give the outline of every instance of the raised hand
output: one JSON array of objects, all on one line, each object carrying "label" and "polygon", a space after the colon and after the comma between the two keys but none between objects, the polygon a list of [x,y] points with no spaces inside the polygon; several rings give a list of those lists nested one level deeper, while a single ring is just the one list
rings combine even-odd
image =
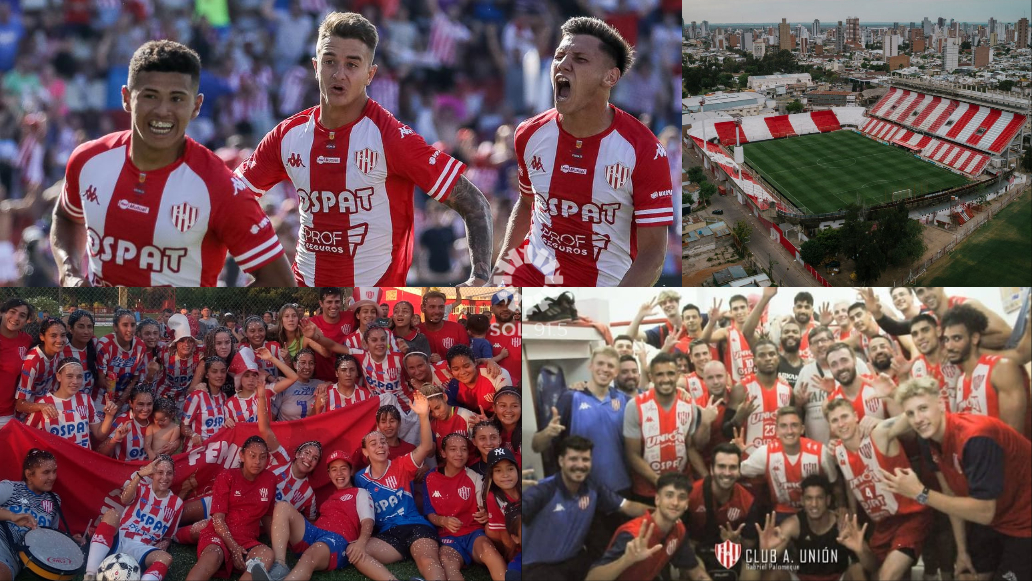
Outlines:
[{"label": "raised hand", "polygon": [[709,316],[710,320],[714,321],[714,324],[721,319],[723,315],[722,306],[722,300],[714,299],[713,303],[713,307],[709,310]]},{"label": "raised hand", "polygon": [[776,295],[778,291],[778,287],[773,286],[769,286],[763,288],[762,292],[763,296],[771,299]]},{"label": "raised hand", "polygon": [[839,534],[836,540],[841,545],[858,555],[863,551],[864,536],[868,523],[864,523],[863,527],[858,527],[857,514],[853,514],[851,520],[848,515],[844,514],[839,517]]},{"label": "raised hand", "polygon": [[821,325],[828,326],[834,321],[833,312],[828,302],[824,302],[818,312],[819,321]]},{"label": "raised hand", "polygon": [[269,349],[265,347],[261,347],[254,350],[256,356],[264,361],[270,361],[273,359],[273,355]]},{"label": "raised hand", "polygon": [[872,386],[875,390],[877,397],[882,398],[890,397],[893,393],[896,387],[896,385],[892,378],[887,373],[882,372],[872,381]]},{"label": "raised hand", "polygon": [[745,451],[747,447],[745,440],[745,429],[743,426],[742,428],[734,427],[733,430],[733,437],[731,443],[735,444],[740,450]]},{"label": "raised hand", "polygon": [[745,523],[740,524],[736,529],[732,529],[730,523],[720,526],[720,535],[722,540],[730,540],[738,544],[741,540],[741,534],[744,527]]},{"label": "raised hand", "polygon": [[308,318],[303,318],[300,323],[300,328],[303,336],[311,340],[316,339],[319,330],[316,324]]},{"label": "raised hand", "polygon": [[702,408],[701,418],[703,422],[710,423],[715,420],[719,412],[719,408],[718,403],[721,399],[711,395],[706,406]]},{"label": "raised hand", "polygon": [[904,378],[909,378],[914,362],[909,360],[900,353],[896,353],[893,358],[890,368],[895,374],[897,377]]},{"label": "raised hand", "polygon": [[860,438],[865,438],[870,435],[874,428],[879,424],[881,420],[871,415],[866,415],[859,423]]},{"label": "raised hand", "polygon": [[647,559],[664,548],[662,544],[657,544],[649,548],[648,544],[653,534],[655,528],[655,524],[642,522],[639,533],[634,539],[627,543],[624,553],[624,557],[633,564]]},{"label": "raised hand", "polygon": [[824,392],[829,394],[835,390],[836,384],[835,379],[830,376],[822,376],[817,379],[816,385]]},{"label": "raised hand", "polygon": [[129,422],[125,422],[120,425],[114,432],[113,436],[113,440],[117,443],[121,442],[126,437],[129,432],[131,427]]},{"label": "raised hand", "polygon": [[776,519],[776,512],[771,512],[765,516],[765,523],[762,529],[758,523],[754,525],[759,535],[759,544],[761,550],[768,550],[773,549],[781,545],[785,539],[780,527],[775,525]]},{"label": "raised hand", "polygon": [[411,410],[419,416],[426,416],[429,412],[429,404],[425,395],[417,391],[413,393],[411,405]]},{"label": "raised hand", "polygon": [[734,417],[737,423],[741,423],[760,407],[760,405],[755,396],[750,394],[739,404]]},{"label": "raised hand", "polygon": [[113,401],[109,401],[104,407],[104,415],[113,417],[117,415],[119,410],[119,405]]},{"label": "raised hand", "polygon": [[139,470],[139,475],[142,477],[148,477],[152,475],[156,467],[158,460],[156,459]]},{"label": "raised hand", "polygon": [[566,429],[565,426],[561,425],[561,418],[558,410],[554,405],[551,409],[552,413],[552,417],[548,424],[543,431],[547,434],[549,438],[553,438],[557,437]]},{"label": "raised hand", "polygon": [[652,299],[648,302],[643,304],[639,309],[638,315],[642,319],[649,315],[654,313],[655,310],[658,305],[658,296]]}]

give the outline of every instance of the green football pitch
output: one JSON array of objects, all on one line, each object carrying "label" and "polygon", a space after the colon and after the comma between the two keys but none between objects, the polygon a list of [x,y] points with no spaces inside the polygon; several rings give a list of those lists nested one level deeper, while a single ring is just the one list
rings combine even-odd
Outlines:
[{"label": "green football pitch", "polygon": [[804,213],[817,214],[837,211],[859,200],[865,207],[892,201],[892,192],[910,189],[911,197],[963,185],[970,180],[918,158],[902,149],[882,144],[847,130],[829,133],[808,135],[746,144],[744,151],[746,162]]},{"label": "green football pitch", "polygon": [[1011,203],[983,227],[959,244],[949,257],[941,260],[930,267],[925,275],[918,280],[917,284],[945,286],[977,286],[989,281],[1002,285],[1007,284],[1021,285],[1027,283],[1028,273],[1032,271],[1032,237],[1029,233],[1032,213],[1032,196],[1027,192]]}]

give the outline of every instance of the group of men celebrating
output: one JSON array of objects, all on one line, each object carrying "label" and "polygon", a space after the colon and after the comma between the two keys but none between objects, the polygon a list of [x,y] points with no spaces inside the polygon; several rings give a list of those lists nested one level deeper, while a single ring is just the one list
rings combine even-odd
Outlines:
[{"label": "group of men celebrating", "polygon": [[[684,579],[911,579],[911,568],[922,558],[925,578],[1032,579],[1032,489],[1029,485],[1032,421],[1028,366],[1032,358],[1027,297],[1016,329],[976,299],[946,295],[945,289],[897,287],[889,291],[896,314],[881,305],[875,289],[859,289],[856,302],[817,305],[811,292],[796,293],[791,315],[766,312],[779,289],[767,287],[760,296],[731,295],[727,312],[718,298],[707,313],[668,289],[642,307],[625,334],[590,353],[588,382],[573,385],[558,398],[550,421],[533,436],[532,449],[555,461],[557,471],[525,491],[524,510],[529,545],[524,574],[527,579],[670,579],[671,573]],[[668,321],[643,332],[638,327],[659,306]]]}]

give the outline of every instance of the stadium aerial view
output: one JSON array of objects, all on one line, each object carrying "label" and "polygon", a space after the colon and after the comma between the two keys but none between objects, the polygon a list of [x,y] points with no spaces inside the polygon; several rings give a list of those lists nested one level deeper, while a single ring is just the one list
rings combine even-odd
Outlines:
[{"label": "stadium aerial view", "polygon": [[[824,10],[814,2],[774,2],[765,4],[770,15],[789,15],[766,22],[755,17],[740,25],[730,18],[733,10],[686,12],[683,56],[685,67],[682,107],[683,137],[687,146],[683,179],[683,280],[695,284],[709,279],[712,268],[741,262],[750,282],[765,273],[771,282],[798,284],[914,283],[937,261],[936,276],[956,276],[940,282],[981,284],[970,268],[948,269],[952,256],[981,255],[962,242],[980,228],[1009,232],[1007,221],[988,221],[1012,202],[1027,209],[1032,156],[1029,152],[1032,51],[1029,47],[1028,8],[1022,18],[999,20],[986,12],[986,20],[919,17],[924,6],[901,13],[888,6],[872,7],[865,16],[821,21]],[[866,253],[863,244],[842,243],[849,234],[822,233],[858,220],[874,245],[879,222],[897,211],[916,224],[896,223],[905,252],[894,255],[889,247]],[[1032,219],[1018,211],[1018,240],[1008,237],[1007,252],[1032,253]],[[1016,284],[1029,278],[1022,260],[1011,270]],[[1001,6],[1022,17],[1018,3],[999,2]],[[734,246],[736,257],[723,251]]]}]

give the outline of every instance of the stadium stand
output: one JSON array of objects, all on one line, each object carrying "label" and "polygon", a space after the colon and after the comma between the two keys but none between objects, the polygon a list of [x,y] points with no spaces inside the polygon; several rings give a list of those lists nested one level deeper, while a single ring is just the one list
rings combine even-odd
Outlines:
[{"label": "stadium stand", "polygon": [[[1017,114],[982,105],[962,102],[893,87],[871,110],[871,116],[898,124],[980,150],[999,154],[1010,143],[1026,119],[1025,115]],[[868,132],[882,139],[887,138]]]},{"label": "stadium stand", "polygon": [[829,110],[812,112],[810,116],[813,121],[820,132],[824,132],[835,131],[841,129],[841,125],[833,112]]}]

